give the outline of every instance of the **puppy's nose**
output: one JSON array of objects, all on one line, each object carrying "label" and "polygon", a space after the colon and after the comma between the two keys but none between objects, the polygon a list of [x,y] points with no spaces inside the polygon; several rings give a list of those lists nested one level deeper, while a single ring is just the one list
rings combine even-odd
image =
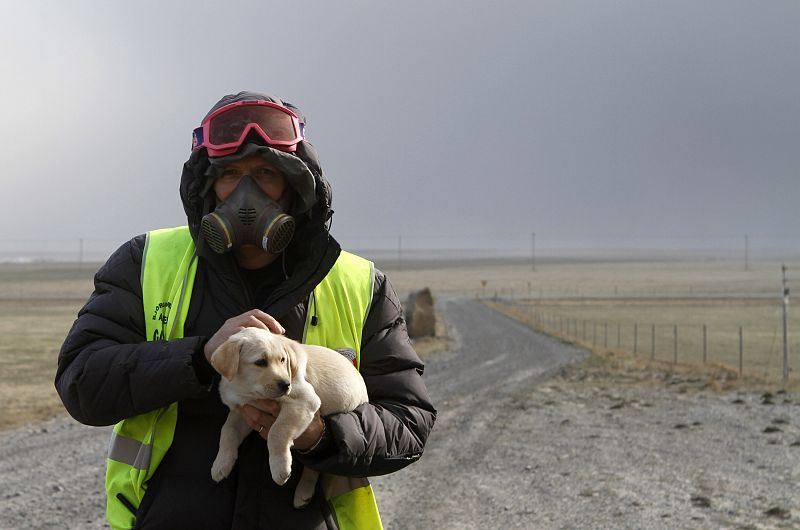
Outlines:
[{"label": "puppy's nose", "polygon": [[291,385],[290,381],[288,381],[282,380],[284,381],[279,381],[277,382],[277,386],[280,392],[283,394],[287,393]]}]

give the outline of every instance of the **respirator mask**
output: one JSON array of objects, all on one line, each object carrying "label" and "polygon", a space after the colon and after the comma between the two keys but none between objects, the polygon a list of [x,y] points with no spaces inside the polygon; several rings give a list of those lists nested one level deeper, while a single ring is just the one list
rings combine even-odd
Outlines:
[{"label": "respirator mask", "polygon": [[201,221],[201,232],[209,247],[215,252],[222,254],[248,244],[256,246],[271,254],[281,254],[290,243],[294,234],[296,224],[294,218],[284,212],[279,204],[269,198],[253,180],[249,175],[245,175],[240,180],[234,191],[211,212],[205,215]]}]

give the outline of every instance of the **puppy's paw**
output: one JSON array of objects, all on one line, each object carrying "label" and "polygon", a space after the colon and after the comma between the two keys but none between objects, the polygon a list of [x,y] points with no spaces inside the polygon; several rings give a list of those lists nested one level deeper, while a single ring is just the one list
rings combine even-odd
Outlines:
[{"label": "puppy's paw", "polygon": [[291,460],[281,457],[270,457],[270,468],[272,477],[275,483],[282,485],[286,483],[291,475]]},{"label": "puppy's paw", "polygon": [[235,463],[236,458],[219,453],[216,458],[212,466],[211,473],[212,478],[215,482],[219,482],[229,475]]}]

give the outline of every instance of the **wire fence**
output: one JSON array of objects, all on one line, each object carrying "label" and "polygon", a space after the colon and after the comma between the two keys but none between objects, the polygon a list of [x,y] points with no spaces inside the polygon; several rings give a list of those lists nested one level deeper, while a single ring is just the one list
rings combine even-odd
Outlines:
[{"label": "wire fence", "polygon": [[[493,298],[494,302],[505,305],[542,332],[582,344],[589,348],[621,351],[639,358],[676,364],[718,365],[734,371],[740,376],[753,375],[769,381],[796,382],[800,379],[798,372],[800,365],[800,332],[787,330],[784,350],[783,334],[777,319],[766,325],[760,324],[761,317],[754,318],[749,324],[736,324],[730,318],[715,322],[683,323],[639,320],[630,312],[603,309],[606,318],[587,318],[573,307],[561,307],[541,305],[536,301]],[[665,314],[682,310],[675,307],[668,311],[662,306],[658,310]],[[652,307],[659,306],[658,301],[650,300],[648,304]],[[758,310],[763,311],[759,304]]]}]

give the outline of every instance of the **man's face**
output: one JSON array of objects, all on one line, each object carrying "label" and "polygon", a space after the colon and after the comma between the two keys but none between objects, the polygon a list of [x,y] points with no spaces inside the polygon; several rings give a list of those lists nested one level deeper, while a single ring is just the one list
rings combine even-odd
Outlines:
[{"label": "man's face", "polygon": [[253,180],[270,199],[277,202],[283,197],[287,186],[285,177],[280,171],[258,154],[252,154],[238,161],[230,163],[214,181],[213,189],[219,201],[224,201],[230,196],[238,185],[241,178],[246,175],[250,176]]}]

